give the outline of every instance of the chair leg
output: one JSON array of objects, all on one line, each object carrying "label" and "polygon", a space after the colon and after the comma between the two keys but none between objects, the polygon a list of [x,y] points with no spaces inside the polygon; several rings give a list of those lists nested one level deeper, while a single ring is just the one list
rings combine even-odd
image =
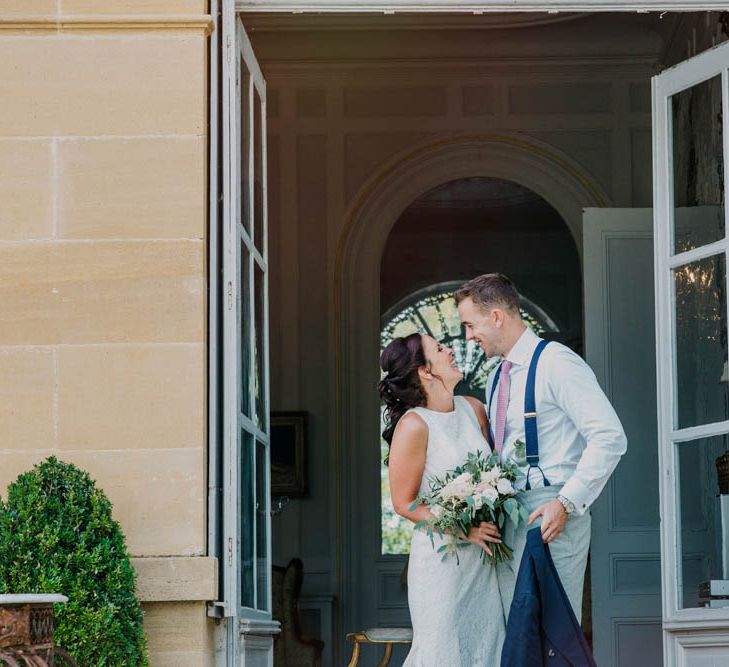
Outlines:
[{"label": "chair leg", "polygon": [[355,638],[353,641],[353,650],[351,658],[349,664],[348,662],[348,667],[357,667],[358,663],[360,648],[360,644],[359,640]]},{"label": "chair leg", "polygon": [[383,656],[381,660],[378,664],[378,667],[388,667],[390,659],[392,654],[393,646],[391,643],[386,643]]}]

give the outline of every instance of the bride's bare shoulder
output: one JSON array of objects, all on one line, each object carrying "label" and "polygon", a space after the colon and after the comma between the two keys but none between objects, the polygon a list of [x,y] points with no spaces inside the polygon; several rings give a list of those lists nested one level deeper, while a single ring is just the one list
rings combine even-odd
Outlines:
[{"label": "bride's bare shoulder", "polygon": [[410,411],[399,420],[394,435],[403,438],[419,438],[428,433],[428,428],[424,419],[414,411]]}]

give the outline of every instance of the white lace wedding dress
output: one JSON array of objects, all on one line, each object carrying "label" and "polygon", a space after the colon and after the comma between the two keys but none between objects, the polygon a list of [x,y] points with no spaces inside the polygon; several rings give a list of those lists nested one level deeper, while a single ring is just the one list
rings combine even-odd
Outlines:
[{"label": "white lace wedding dress", "polygon": [[[505,621],[494,566],[480,561],[481,548],[471,543],[459,551],[460,565],[452,555],[443,562],[436,549],[443,543],[436,537],[434,549],[428,536],[423,531],[414,531],[408,566],[408,595],[413,631],[413,644],[403,667],[498,667],[505,633]],[[443,413],[421,408],[412,409],[427,423],[429,431],[425,468],[420,492],[428,491],[428,478],[443,475],[465,461],[468,453],[478,450],[488,453],[488,445],[483,437],[474,411],[465,398],[455,397],[455,411]]]}]

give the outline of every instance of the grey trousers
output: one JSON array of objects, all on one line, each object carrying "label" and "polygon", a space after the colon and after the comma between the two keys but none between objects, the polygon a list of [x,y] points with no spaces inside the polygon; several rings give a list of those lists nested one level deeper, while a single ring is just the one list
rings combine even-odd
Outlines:
[{"label": "grey trousers", "polygon": [[[551,555],[564,588],[578,620],[581,621],[582,602],[585,570],[590,542],[591,518],[589,511],[581,516],[574,513],[568,518],[564,531],[549,544]],[[514,550],[514,560],[496,564],[497,578],[505,616],[507,621],[513,597],[519,567],[525,546],[527,530],[541,524],[541,516],[528,528],[525,523],[516,528],[508,521],[501,539]],[[521,494],[521,501],[530,513],[540,506],[556,498],[562,487],[562,485],[536,488]]]}]

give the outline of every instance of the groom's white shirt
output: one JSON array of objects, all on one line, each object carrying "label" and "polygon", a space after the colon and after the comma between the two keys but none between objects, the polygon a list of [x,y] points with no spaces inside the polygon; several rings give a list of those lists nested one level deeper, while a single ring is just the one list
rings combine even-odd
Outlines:
[{"label": "groom's white shirt", "polygon": [[[600,387],[592,370],[579,356],[563,345],[552,341],[545,349],[539,361],[535,386],[539,443],[540,466],[551,484],[564,484],[561,494],[575,504],[576,511],[583,515],[599,495],[627,447],[627,440],[618,416]],[[514,458],[516,440],[525,440],[524,423],[524,400],[527,374],[532,355],[540,339],[528,327],[506,358],[513,363],[510,373],[511,384],[503,451],[504,459]],[[542,486],[542,475],[534,468],[530,476],[532,488]],[[490,412],[492,427],[495,422],[498,406],[497,390],[494,394]],[[485,397],[491,396],[492,374]],[[523,488],[526,480],[522,479],[518,484]]]}]

